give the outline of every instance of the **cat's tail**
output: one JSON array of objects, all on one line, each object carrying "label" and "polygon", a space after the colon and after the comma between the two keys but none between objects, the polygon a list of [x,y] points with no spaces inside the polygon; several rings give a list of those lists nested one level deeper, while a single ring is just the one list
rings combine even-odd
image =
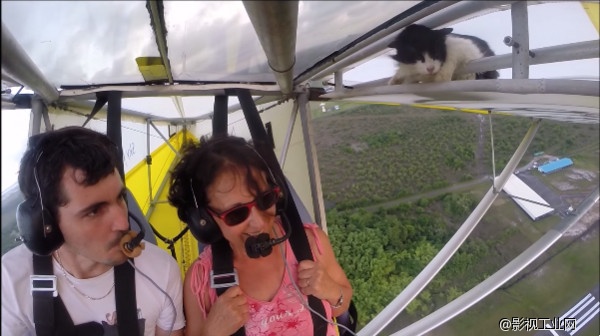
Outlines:
[{"label": "cat's tail", "polygon": [[480,73],[476,73],[476,80],[483,79],[495,79],[499,78],[499,72],[495,70],[493,71],[488,71]]}]

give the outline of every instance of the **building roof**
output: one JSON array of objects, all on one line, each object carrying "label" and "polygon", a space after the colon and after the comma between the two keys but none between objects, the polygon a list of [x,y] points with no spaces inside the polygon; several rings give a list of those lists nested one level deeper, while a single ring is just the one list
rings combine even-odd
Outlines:
[{"label": "building roof", "polygon": [[536,220],[554,211],[550,204],[545,200],[517,176],[513,174],[506,183],[503,190],[527,213],[532,220]]},{"label": "building roof", "polygon": [[563,158],[561,159],[555,160],[538,167],[538,171],[542,173],[549,173],[569,166],[573,165],[573,161],[569,158]]}]

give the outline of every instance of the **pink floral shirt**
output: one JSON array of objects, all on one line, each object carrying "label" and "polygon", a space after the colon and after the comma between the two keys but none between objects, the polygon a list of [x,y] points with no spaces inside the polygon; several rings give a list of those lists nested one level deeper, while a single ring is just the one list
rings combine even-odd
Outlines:
[{"label": "pink floral shirt", "polygon": [[[287,239],[285,243],[286,253],[286,261],[291,274],[286,270],[283,280],[278,291],[271,301],[263,301],[247,296],[250,312],[250,318],[245,325],[246,336],[281,336],[312,335],[313,324],[310,312],[299,300],[300,294],[303,301],[307,302],[307,296],[301,294],[294,288],[291,278],[297,283],[297,271],[298,263]],[[200,255],[198,261],[193,264],[191,287],[197,298],[198,303],[206,319],[207,312],[201,301],[201,294],[209,285],[209,275],[212,268],[212,252],[209,245]],[[312,230],[318,251],[321,254],[320,242],[315,231],[317,224],[305,224],[305,228]],[[330,305],[327,301],[323,301],[327,319],[332,320],[332,310]],[[337,336],[338,334],[334,325],[328,323],[327,336]],[[217,298],[216,290],[210,288],[209,293],[211,304],[215,302]]]}]

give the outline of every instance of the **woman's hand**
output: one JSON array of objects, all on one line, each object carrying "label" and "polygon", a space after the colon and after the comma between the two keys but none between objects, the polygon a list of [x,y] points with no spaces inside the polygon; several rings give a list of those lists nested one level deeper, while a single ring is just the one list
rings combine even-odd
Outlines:
[{"label": "woman's hand", "polygon": [[246,297],[239,286],[233,286],[220,295],[212,306],[210,311],[207,317],[204,335],[226,335],[228,336],[234,333],[245,324],[249,317],[249,310]]},{"label": "woman's hand", "polygon": [[312,295],[320,299],[335,303],[338,299],[340,294],[340,286],[330,277],[321,263],[310,260],[304,260],[299,263],[298,268],[298,285],[301,291],[305,295]]}]

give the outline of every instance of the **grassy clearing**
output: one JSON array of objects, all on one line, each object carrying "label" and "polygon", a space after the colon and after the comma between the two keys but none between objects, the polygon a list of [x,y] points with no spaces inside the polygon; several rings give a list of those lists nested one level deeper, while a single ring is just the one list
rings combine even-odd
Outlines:
[{"label": "grassy clearing", "polygon": [[[565,310],[575,303],[598,283],[600,270],[597,261],[600,251],[598,241],[598,225],[596,229],[583,239],[576,238],[576,242],[522,280],[507,289],[499,289],[485,299],[442,327],[430,333],[429,336],[454,335],[462,335],[466,336],[477,335],[504,335],[508,334],[499,330],[498,323],[501,318],[523,317],[528,318],[551,318],[561,316]],[[589,324],[582,335],[598,335],[598,318]],[[569,238],[562,238],[555,249],[569,242]],[[531,332],[510,332],[510,335],[531,335]],[[548,250],[541,258],[552,252]],[[522,272],[527,272],[532,269],[527,269]]]}]

